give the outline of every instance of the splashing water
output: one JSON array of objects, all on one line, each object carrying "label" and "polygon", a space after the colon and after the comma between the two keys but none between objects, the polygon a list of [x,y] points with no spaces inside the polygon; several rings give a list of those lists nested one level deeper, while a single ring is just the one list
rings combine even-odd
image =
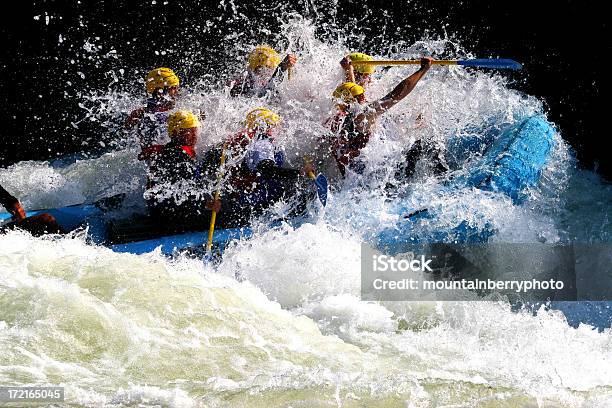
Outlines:
[{"label": "splashing water", "polygon": [[[387,114],[363,154],[367,166],[363,176],[338,181],[325,211],[314,223],[257,232],[252,239],[231,243],[216,271],[184,255],[169,260],[158,253],[139,255],[120,254],[86,243],[82,237],[36,238],[17,231],[0,236],[0,385],[64,384],[68,401],[79,406],[420,406],[609,406],[612,401],[612,332],[582,324],[573,329],[561,312],[542,309],[535,314],[513,310],[504,302],[435,303],[367,302],[359,300],[360,242],[398,220],[387,193],[403,151],[419,138],[431,139],[450,153],[457,138],[486,138],[530,116],[544,113],[540,101],[513,90],[501,75],[450,68],[433,68],[412,94]],[[473,190],[440,193],[441,180],[424,166],[418,169],[415,181],[397,194],[414,208],[429,207],[438,213],[432,228],[450,227],[463,220],[492,223],[497,232],[493,239],[502,242],[608,241],[612,230],[607,214],[612,193],[594,174],[576,170],[570,150],[557,135],[555,149],[539,185],[529,191],[526,202],[518,206],[502,194]],[[292,166],[300,166],[303,155],[313,149],[334,106],[328,94],[343,78],[337,61],[349,51],[348,40],[315,35],[320,27],[298,15],[285,16],[278,39],[300,58],[291,80],[281,84],[277,99],[260,101],[228,97],[228,90],[208,75],[183,91],[178,107],[202,111],[206,113],[198,153],[240,129],[239,124],[250,107],[273,104],[283,118],[282,142]],[[113,148],[95,158],[77,157],[59,162],[22,162],[0,171],[0,182],[31,208],[49,208],[97,199],[123,191],[142,196],[146,168],[137,159],[136,141],[119,135]],[[466,56],[459,43],[446,39],[394,44],[388,58],[415,58],[422,54]],[[87,113],[109,124],[114,111],[126,113],[141,103],[135,93],[113,93],[88,96],[99,107]],[[378,72],[368,94],[370,101],[382,96],[413,70],[409,68],[394,68]],[[478,155],[455,151],[451,170],[461,173]],[[236,40],[239,52],[250,48]]]},{"label": "splashing water", "polygon": [[[525,406],[541,403],[556,406],[605,405],[605,395],[610,396],[610,331],[599,333],[588,326],[568,327],[561,314],[542,310],[536,315],[511,312],[509,305],[493,303],[382,305],[358,300],[359,275],[355,263],[359,242],[347,240],[341,248],[345,257],[339,259],[329,244],[345,237],[320,226],[308,225],[284,235],[273,231],[253,242],[239,244],[216,273],[197,261],[181,258],[171,261],[155,253],[140,256],[116,254],[107,249],[89,246],[79,239],[36,239],[18,232],[0,237],[3,252],[0,264],[0,305],[2,312],[0,381],[4,384],[65,384],[68,400],[80,405],[206,406],[221,405],[277,406],[301,400],[305,405],[398,406],[409,400],[416,406],[507,404]],[[397,316],[410,316],[410,329],[397,332]],[[280,263],[269,255],[277,249],[296,262]],[[249,280],[237,281],[232,274],[238,271]]]}]

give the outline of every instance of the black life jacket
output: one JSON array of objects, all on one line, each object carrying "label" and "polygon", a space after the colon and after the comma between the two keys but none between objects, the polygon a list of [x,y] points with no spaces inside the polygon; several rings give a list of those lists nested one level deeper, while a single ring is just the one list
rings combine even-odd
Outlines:
[{"label": "black life jacket", "polygon": [[148,187],[152,188],[158,185],[163,184],[169,186],[173,185],[182,181],[196,181],[199,177],[195,152],[192,146],[183,146],[170,142],[159,149],[159,145],[154,154],[149,158]]},{"label": "black life jacket", "polygon": [[341,112],[334,117],[332,124],[332,131],[336,134],[331,143],[332,153],[335,158],[340,171],[344,176],[346,167],[350,167],[353,163],[355,158],[359,156],[362,149],[366,146],[370,139],[370,135],[359,131],[355,123],[355,115],[351,112]]}]

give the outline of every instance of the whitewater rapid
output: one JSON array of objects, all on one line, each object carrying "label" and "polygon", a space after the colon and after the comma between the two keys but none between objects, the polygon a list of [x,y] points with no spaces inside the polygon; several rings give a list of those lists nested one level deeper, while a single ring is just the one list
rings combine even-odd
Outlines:
[{"label": "whitewater rapid", "polygon": [[[0,334],[0,384],[63,384],[68,400],[78,405],[117,406],[140,404],[184,407],[220,405],[279,406],[297,400],[308,406],[398,406],[409,400],[412,406],[474,405],[498,402],[514,406],[540,403],[555,406],[607,406],[612,375],[611,334],[585,325],[572,329],[559,312],[540,310],[536,316],[523,312],[511,312],[509,304],[486,302],[453,303],[381,304],[359,301],[358,243],[323,226],[306,225],[296,230],[268,232],[249,243],[239,243],[216,272],[198,260],[180,257],[171,261],[157,253],[142,255],[117,254],[105,248],[87,245],[82,238],[36,239],[20,231],[0,236],[0,309],[3,313]],[[281,253],[292,262],[281,263],[271,253]],[[404,330],[397,330],[399,316],[409,322]],[[341,240],[345,242],[339,249],[332,244]],[[341,248],[343,257],[333,255]]]},{"label": "whitewater rapid", "polygon": [[[575,322],[573,328],[561,312],[542,307],[537,312],[515,311],[505,302],[368,302],[360,300],[360,243],[398,220],[383,192],[404,150],[419,138],[430,138],[448,149],[454,137],[485,137],[530,116],[545,113],[540,100],[511,89],[505,77],[495,73],[433,68],[406,101],[391,110],[363,154],[368,166],[363,178],[347,178],[331,193],[328,207],[303,226],[256,230],[253,238],[232,243],[216,268],[184,254],[168,259],[157,252],[143,255],[120,254],[86,242],[84,230],[65,237],[34,238],[20,231],[0,235],[0,385],[52,384],[65,386],[68,403],[78,406],[160,406],[183,407],[214,406],[350,406],[466,407],[515,406],[606,407],[612,405],[612,330]],[[577,170],[569,148],[557,134],[557,147],[538,187],[529,191],[526,203],[518,206],[504,195],[476,190],[439,195],[440,179],[420,168],[415,182],[399,193],[416,208],[427,206],[441,214],[432,227],[445,227],[464,220],[493,223],[496,242],[606,242],[612,230],[607,214],[612,192],[594,173]],[[337,61],[350,50],[344,43],[318,39],[313,23],[299,18],[282,27],[281,35],[300,60],[291,80],[282,83],[277,101],[229,98],[227,89],[207,79],[187,82],[179,105],[206,113],[197,153],[237,130],[244,115],[253,105],[273,103],[283,118],[284,132],[280,139],[295,167],[314,145],[333,106],[329,93],[342,78]],[[122,192],[141,197],[146,178],[144,165],[136,159],[135,141],[121,136],[117,146],[100,155],[53,162],[22,162],[0,170],[0,183],[20,198],[27,208],[49,208],[95,200]],[[437,55],[461,48],[449,40],[426,40],[397,46],[390,58],[413,58],[425,53]],[[126,113],[142,102],[139,94],[100,93],[96,102],[105,107],[96,111]],[[395,68],[377,74],[368,99],[380,97],[413,69]],[[455,172],[475,157],[456,157]]]}]

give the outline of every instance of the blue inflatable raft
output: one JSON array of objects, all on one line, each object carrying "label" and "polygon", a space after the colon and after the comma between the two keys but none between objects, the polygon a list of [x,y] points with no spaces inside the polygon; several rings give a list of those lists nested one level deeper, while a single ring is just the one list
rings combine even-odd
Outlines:
[{"label": "blue inflatable raft", "polygon": [[[535,116],[526,119],[520,123],[505,130],[482,152],[482,157],[474,164],[466,163],[467,171],[448,182],[444,187],[444,192],[449,192],[475,188],[485,191],[502,193],[510,197],[515,204],[520,204],[525,200],[527,190],[537,185],[554,147],[556,130],[546,119],[540,116]],[[486,242],[496,231],[490,223],[484,225],[476,226],[465,220],[454,227],[428,231],[424,235],[421,226],[436,217],[435,213],[426,208],[412,208],[399,205],[397,212],[402,215],[396,225],[381,232],[374,239],[376,246],[389,253],[401,252],[406,243],[415,244],[430,242],[459,243],[472,244]],[[468,148],[476,146],[472,143]]]},{"label": "blue inflatable raft", "polygon": [[[148,253],[159,247],[163,254],[170,255],[178,251],[196,248],[201,248],[207,243],[208,231],[200,231],[164,236],[155,236],[154,238],[116,244],[109,240],[111,226],[107,208],[103,203],[68,206],[56,209],[47,209],[27,212],[28,217],[42,213],[48,213],[54,216],[60,225],[66,230],[71,231],[81,228],[87,228],[87,237],[90,242],[107,246],[116,252],[123,252],[137,254]],[[222,249],[229,241],[251,237],[251,228],[243,228],[219,229],[214,232],[213,247]],[[0,222],[7,221],[10,215],[6,213],[0,213]]]},{"label": "blue inflatable raft", "polygon": [[[449,181],[444,188],[450,191],[471,188],[504,193],[518,205],[524,200],[526,190],[538,184],[542,172],[548,161],[555,142],[555,128],[541,116],[535,116],[527,119],[503,132],[492,141],[477,162],[473,164],[467,163],[467,172]],[[92,242],[109,246],[113,251],[138,254],[150,252],[159,247],[164,254],[171,254],[178,250],[193,248],[200,248],[206,243],[207,235],[205,231],[191,232],[167,236],[155,236],[146,240],[146,234],[134,242],[114,243],[108,241],[109,229],[108,209],[103,205],[84,204],[55,209],[28,212],[28,216],[44,212],[51,213],[65,229],[70,230],[87,226],[89,238]],[[465,220],[455,227],[432,232],[423,237],[416,232],[420,223],[427,222],[436,216],[430,210],[405,207],[399,205],[397,211],[401,215],[400,220],[394,227],[382,231],[374,240],[379,248],[392,252],[395,247],[399,248],[403,243],[436,242],[480,243],[487,241],[495,232],[492,227],[474,227]],[[213,242],[222,249],[229,241],[251,236],[252,232],[249,228],[216,230]],[[9,218],[8,214],[0,212],[0,222]]]}]

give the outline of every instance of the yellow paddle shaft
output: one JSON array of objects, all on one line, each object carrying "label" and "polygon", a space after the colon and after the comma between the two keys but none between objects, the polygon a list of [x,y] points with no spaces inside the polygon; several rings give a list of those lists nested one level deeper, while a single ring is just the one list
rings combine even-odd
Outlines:
[{"label": "yellow paddle shaft", "polygon": [[[305,163],[309,164],[312,163],[312,157],[308,155],[305,155],[304,158]],[[314,180],[316,177],[314,172],[311,171],[307,173],[307,175],[310,179]]]},{"label": "yellow paddle shaft", "polygon": [[[210,251],[212,247],[214,231],[215,227],[217,213],[213,210],[211,215],[210,226],[209,225],[208,240],[206,246],[206,251]],[[223,176],[222,168],[225,163],[226,156],[225,155],[226,147],[224,144],[222,151],[220,161],[220,169],[217,176],[217,183],[219,184]],[[215,192],[214,199],[215,203],[219,199],[220,195],[220,184]]]},{"label": "yellow paddle shaft", "polygon": [[[376,60],[372,61],[355,61],[351,63],[354,65],[377,65],[384,66],[407,65],[420,65],[422,61],[418,60]],[[431,62],[434,65],[457,65],[459,60],[435,60]]]}]

